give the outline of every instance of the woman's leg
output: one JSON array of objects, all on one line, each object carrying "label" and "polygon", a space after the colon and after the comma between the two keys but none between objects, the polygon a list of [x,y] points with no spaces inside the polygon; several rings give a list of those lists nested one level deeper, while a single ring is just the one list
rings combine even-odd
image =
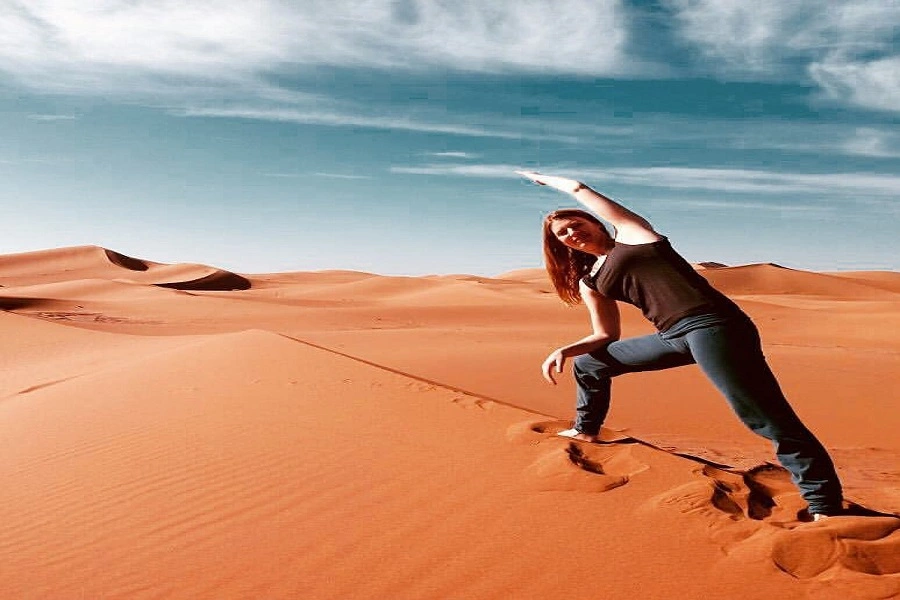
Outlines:
[{"label": "woman's leg", "polygon": [[573,361],[573,370],[577,388],[575,429],[580,433],[592,436],[597,435],[609,409],[611,389],[611,378],[624,373],[662,369],[690,364],[694,362],[686,348],[666,341],[657,334],[627,339],[613,342],[604,348],[595,352],[578,356]]},{"label": "woman's leg", "polygon": [[810,512],[816,514],[836,514],[842,509],[842,489],[832,461],[824,447],[800,420],[784,396],[764,357],[756,328],[748,319],[691,331],[684,337],[696,361],[707,376],[725,396],[738,417],[755,433],[772,441],[779,461],[791,474],[808,504]]}]

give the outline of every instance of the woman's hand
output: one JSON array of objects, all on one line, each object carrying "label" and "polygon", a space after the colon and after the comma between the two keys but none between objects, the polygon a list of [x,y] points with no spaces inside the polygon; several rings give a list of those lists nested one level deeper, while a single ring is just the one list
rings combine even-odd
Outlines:
[{"label": "woman's hand", "polygon": [[574,193],[583,187],[583,184],[576,180],[557,176],[544,175],[536,172],[526,171],[517,171],[515,172],[531,180],[536,184],[549,186],[566,193]]},{"label": "woman's hand", "polygon": [[556,382],[552,372],[561,373],[565,362],[566,358],[561,349],[557,349],[552,352],[543,363],[542,368],[542,372],[545,379],[551,384],[556,385]]}]

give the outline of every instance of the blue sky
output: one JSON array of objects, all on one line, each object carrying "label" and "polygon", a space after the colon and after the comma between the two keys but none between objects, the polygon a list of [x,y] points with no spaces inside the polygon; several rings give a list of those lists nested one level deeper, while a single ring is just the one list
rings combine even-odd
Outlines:
[{"label": "blue sky", "polygon": [[389,274],[466,273],[489,275],[541,263],[539,227],[542,214],[573,201],[520,179],[512,171],[522,168],[575,176],[646,216],[690,261],[769,262],[812,270],[900,269],[900,128],[900,4],[892,0],[797,0],[527,1],[280,1],[0,0],[0,208],[4,223],[0,254],[87,243],[160,262],[202,262],[243,272],[350,269]]}]

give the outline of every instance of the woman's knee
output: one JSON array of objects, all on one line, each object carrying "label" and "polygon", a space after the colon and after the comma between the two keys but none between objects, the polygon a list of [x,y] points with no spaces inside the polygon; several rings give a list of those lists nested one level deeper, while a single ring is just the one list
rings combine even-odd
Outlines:
[{"label": "woman's knee", "polygon": [[738,414],[745,425],[755,433],[778,444],[805,444],[815,438],[798,418],[793,415],[780,415],[776,418],[767,417],[756,414],[747,416]]},{"label": "woman's knee", "polygon": [[589,376],[597,378],[610,377],[614,375],[613,370],[608,363],[602,361],[590,354],[582,354],[573,358],[573,370],[576,377],[585,376]]}]

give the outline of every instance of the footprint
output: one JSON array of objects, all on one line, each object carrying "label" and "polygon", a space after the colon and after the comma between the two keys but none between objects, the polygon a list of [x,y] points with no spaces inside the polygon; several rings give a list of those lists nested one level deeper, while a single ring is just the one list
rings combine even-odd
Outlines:
[{"label": "footprint", "polygon": [[494,402],[473,396],[465,395],[460,395],[453,398],[452,402],[457,405],[467,409],[473,409],[490,410],[494,408],[495,404]]},{"label": "footprint", "polygon": [[840,554],[840,547],[830,533],[819,528],[800,531],[782,532],[775,537],[767,552],[771,557],[772,562],[782,571],[796,578],[804,579],[814,577],[824,572],[838,561]]},{"label": "footprint", "polygon": [[825,521],[806,525],[790,531],[785,531],[776,537],[772,550],[772,559],[779,568],[797,578],[809,578],[818,576],[835,564],[846,570],[873,575],[900,575],[900,518],[888,517],[864,517],[842,516],[831,518]]},{"label": "footprint", "polygon": [[744,472],[720,469],[707,464],[693,471],[698,479],[654,497],[644,505],[645,510],[655,512],[661,509],[675,509],[682,513],[704,521],[707,535],[727,555],[735,555],[752,560],[767,552],[768,537],[775,533],[800,524],[798,517],[805,505],[786,471],[780,467],[766,464]]},{"label": "footprint", "polygon": [[728,471],[710,466],[703,467],[699,472],[706,480],[712,491],[711,501],[714,507],[734,519],[745,518],[757,521],[766,521],[773,525],[796,521],[798,512],[802,509],[802,503],[787,471],[780,467],[767,464],[742,472]]},{"label": "footprint", "polygon": [[[536,422],[530,421],[517,423],[509,427],[507,431],[507,438],[510,442],[525,445],[537,445],[545,441],[563,439],[556,436],[557,433],[572,427],[571,421],[562,420]],[[599,442],[604,443],[631,443],[637,441],[619,431],[601,427]]]},{"label": "footprint", "polygon": [[870,516],[879,514],[849,502],[849,512],[864,516],[837,516],[818,522],[803,522],[807,517],[804,503],[786,471],[773,465],[765,465],[744,473],[728,471],[707,466],[695,471],[701,479],[669,491],[648,504],[652,511],[665,506],[676,507],[685,514],[692,514],[707,521],[707,533],[726,553],[725,568],[732,560],[744,565],[751,563],[767,563],[807,585],[809,598],[842,600],[848,597],[871,600],[900,596],[900,519],[892,516]]},{"label": "footprint", "polygon": [[509,442],[533,446],[545,444],[551,447],[549,451],[539,456],[535,462],[525,469],[525,481],[529,487],[542,491],[576,491],[603,492],[622,486],[634,475],[649,468],[647,464],[633,457],[631,445],[638,441],[619,432],[605,428],[601,430],[599,443],[584,442],[555,435],[571,427],[571,421],[561,420],[530,422],[515,423],[506,431]]},{"label": "footprint", "polygon": [[890,534],[881,538],[874,540],[844,539],[844,546],[845,552],[841,558],[841,563],[844,567],[859,572],[875,575],[900,574],[900,532],[895,530],[900,527],[900,519],[893,519],[897,524],[894,531]]},{"label": "footprint", "polygon": [[604,492],[625,485],[632,476],[650,468],[647,464],[633,457],[631,446],[604,446],[565,441],[559,438],[560,443],[550,451],[540,456],[535,462],[525,469],[525,480],[530,488],[542,491],[569,491]]},{"label": "footprint", "polygon": [[794,529],[776,531],[767,550],[772,562],[777,568],[808,586],[808,596],[825,600],[842,600],[846,598],[879,600],[900,597],[900,517],[837,516],[821,522],[804,524]]},{"label": "footprint", "polygon": [[437,387],[433,384],[422,381],[412,381],[405,384],[405,388],[411,389],[416,392],[425,392],[434,390]]},{"label": "footprint", "polygon": [[648,503],[648,508],[674,507],[683,513],[699,514],[713,521],[737,522],[741,521],[762,522],[778,526],[788,523],[798,523],[797,515],[803,504],[786,471],[773,465],[763,465],[745,472],[732,471],[706,465],[694,471],[700,478],[656,497]]}]

